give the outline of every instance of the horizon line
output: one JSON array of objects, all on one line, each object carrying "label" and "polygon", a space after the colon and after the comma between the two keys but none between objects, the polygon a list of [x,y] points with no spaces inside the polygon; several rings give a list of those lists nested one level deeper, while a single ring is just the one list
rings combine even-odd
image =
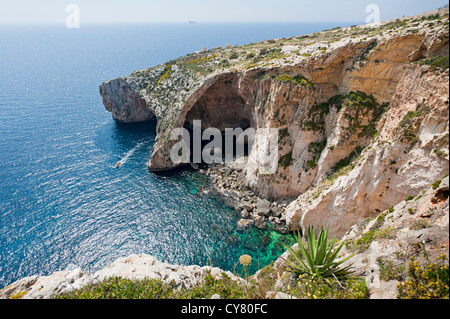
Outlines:
[{"label": "horizon line", "polygon": [[[296,20],[290,21],[197,21],[193,20],[191,21],[139,21],[135,22],[131,21],[120,21],[98,22],[85,22],[80,24],[85,25],[107,25],[130,24],[128,25],[137,24],[189,24],[193,25],[198,24],[217,24],[222,23],[227,24],[240,23],[244,23],[248,24],[257,23],[359,23],[364,24],[364,21],[352,20],[347,20],[325,21],[321,20],[313,21],[300,21]],[[65,26],[65,22],[0,22],[0,26],[5,25],[16,26],[23,25],[21,26],[44,25],[61,26]]]}]

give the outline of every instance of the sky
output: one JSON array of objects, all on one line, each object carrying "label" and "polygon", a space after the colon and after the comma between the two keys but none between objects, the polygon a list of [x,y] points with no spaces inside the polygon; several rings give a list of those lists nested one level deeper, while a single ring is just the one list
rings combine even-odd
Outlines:
[{"label": "sky", "polygon": [[201,22],[285,22],[360,21],[364,23],[367,16],[366,7],[370,4],[379,5],[381,21],[420,13],[436,9],[446,4],[446,0],[308,0],[163,0],[19,0],[0,0],[0,24],[8,23],[17,24],[33,24],[37,23],[64,24],[67,18],[73,11],[66,13],[66,8],[70,3],[79,6],[79,23],[148,23],[196,21]]}]

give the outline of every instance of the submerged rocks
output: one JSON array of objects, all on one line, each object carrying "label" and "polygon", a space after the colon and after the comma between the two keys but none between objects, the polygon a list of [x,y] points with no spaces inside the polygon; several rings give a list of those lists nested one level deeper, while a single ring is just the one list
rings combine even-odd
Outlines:
[{"label": "submerged rocks", "polygon": [[240,231],[244,230],[246,228],[255,224],[255,220],[249,219],[242,219],[238,221],[237,225],[237,229]]}]

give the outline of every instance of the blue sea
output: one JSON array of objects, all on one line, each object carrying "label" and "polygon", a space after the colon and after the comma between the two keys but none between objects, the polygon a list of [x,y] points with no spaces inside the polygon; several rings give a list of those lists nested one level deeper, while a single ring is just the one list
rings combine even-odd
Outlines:
[{"label": "blue sea", "polygon": [[[104,81],[165,62],[199,50],[203,47],[212,48],[229,44],[238,45],[274,38],[296,36],[335,27],[337,23],[257,23],[185,24],[82,25],[80,29],[68,29],[63,26],[0,26],[0,288],[26,276],[35,275],[48,275],[55,271],[80,267],[87,271],[95,271],[119,258],[135,253],[148,253],[170,263],[210,265],[240,273],[239,256],[246,253],[253,257],[251,273],[276,259],[284,251],[279,240],[293,240],[269,230],[250,229],[245,232],[235,231],[239,215],[225,205],[211,190],[208,180],[196,171],[183,170],[162,174],[150,173],[146,167],[155,139],[155,122],[128,125],[116,123],[104,109],[98,87]],[[119,170],[114,167],[120,159],[124,164]]]}]

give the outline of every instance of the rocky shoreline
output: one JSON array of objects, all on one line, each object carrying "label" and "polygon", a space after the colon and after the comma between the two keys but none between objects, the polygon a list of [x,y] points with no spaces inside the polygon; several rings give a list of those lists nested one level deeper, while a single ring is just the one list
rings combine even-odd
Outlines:
[{"label": "rocky shoreline", "polygon": [[232,163],[211,165],[205,168],[200,169],[199,171],[209,177],[215,190],[226,204],[240,214],[241,218],[237,224],[237,228],[240,232],[248,227],[256,227],[260,229],[265,229],[269,227],[278,233],[285,234],[289,232],[286,222],[286,211],[287,203],[272,202],[256,195],[245,183],[244,159]]}]

